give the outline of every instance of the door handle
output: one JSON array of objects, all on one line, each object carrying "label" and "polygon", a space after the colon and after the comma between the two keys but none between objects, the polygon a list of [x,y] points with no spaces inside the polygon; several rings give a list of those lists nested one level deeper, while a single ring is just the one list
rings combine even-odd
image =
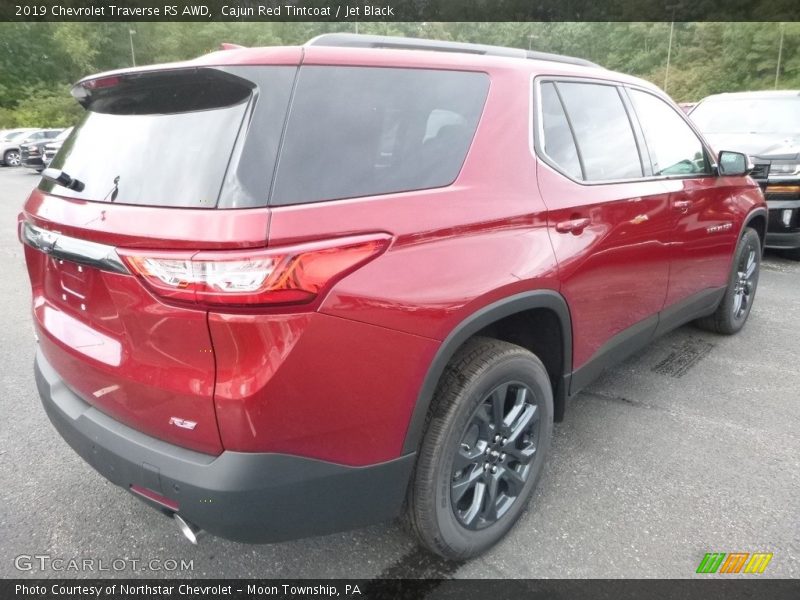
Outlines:
[{"label": "door handle", "polygon": [[682,213],[686,213],[692,205],[692,200],[682,199],[684,200],[675,200],[672,204],[674,209],[678,210]]},{"label": "door handle", "polygon": [[562,233],[571,233],[574,235],[580,235],[586,227],[590,224],[591,220],[588,218],[579,218],[570,220],[558,222],[555,227],[557,232]]}]

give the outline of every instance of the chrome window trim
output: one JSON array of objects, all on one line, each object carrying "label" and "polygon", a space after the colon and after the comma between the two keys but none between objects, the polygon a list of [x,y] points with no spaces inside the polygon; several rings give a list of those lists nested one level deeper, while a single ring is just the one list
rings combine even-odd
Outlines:
[{"label": "chrome window trim", "polygon": [[691,121],[683,115],[675,111],[687,124],[697,137],[706,152],[711,172],[706,174],[668,175],[646,175],[635,178],[596,181],[575,179],[563,171],[544,151],[542,144],[544,137],[541,107],[541,83],[562,81],[567,82],[586,83],[613,86],[623,90],[634,89],[648,93],[662,100],[665,100],[652,90],[629,82],[576,75],[550,75],[542,73],[535,73],[530,76],[529,85],[529,125],[528,130],[530,151],[534,158],[539,160],[573,183],[584,186],[590,186],[662,181],[666,181],[718,177],[716,158],[705,140]]}]

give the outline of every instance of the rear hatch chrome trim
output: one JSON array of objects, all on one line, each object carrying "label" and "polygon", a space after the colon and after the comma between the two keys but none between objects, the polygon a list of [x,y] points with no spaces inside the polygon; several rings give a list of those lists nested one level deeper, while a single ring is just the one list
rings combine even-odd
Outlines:
[{"label": "rear hatch chrome trim", "polygon": [[28,221],[21,222],[20,237],[23,243],[54,258],[117,273],[131,274],[117,253],[115,247],[68,236],[36,226]]}]

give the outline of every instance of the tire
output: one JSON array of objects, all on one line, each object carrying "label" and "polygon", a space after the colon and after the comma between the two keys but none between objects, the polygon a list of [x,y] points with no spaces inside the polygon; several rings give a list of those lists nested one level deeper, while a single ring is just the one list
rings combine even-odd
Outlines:
[{"label": "tire", "polygon": [[14,150],[9,150],[3,155],[4,165],[11,167],[16,167],[20,165],[21,161],[19,152]]},{"label": "tire", "polygon": [[715,312],[708,316],[697,320],[695,324],[706,330],[725,335],[731,335],[741,330],[747,320],[754,300],[758,282],[762,251],[760,238],[754,229],[747,228],[738,243],[734,257],[732,270],[727,288],[723,297]]},{"label": "tire", "polygon": [[[551,384],[544,366],[536,356],[523,348],[506,342],[485,338],[473,338],[458,351],[445,370],[434,396],[407,501],[407,517],[410,527],[422,545],[446,559],[461,560],[479,555],[500,540],[511,528],[523,512],[539,479],[552,435],[553,401]],[[499,429],[497,414],[502,414],[505,420]],[[494,502],[489,501],[494,491]]]}]

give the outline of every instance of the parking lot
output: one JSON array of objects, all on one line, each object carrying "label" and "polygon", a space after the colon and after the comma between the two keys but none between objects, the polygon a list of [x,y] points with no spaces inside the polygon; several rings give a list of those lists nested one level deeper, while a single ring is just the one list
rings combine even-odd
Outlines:
[{"label": "parking lot", "polygon": [[[607,373],[569,404],[566,421],[556,426],[549,463],[527,513],[507,538],[481,558],[457,566],[423,556],[400,525],[391,523],[353,532],[272,545],[250,546],[206,536],[193,548],[171,522],[98,475],[72,451],[51,426],[39,403],[32,374],[34,343],[29,306],[30,295],[21,246],[16,237],[16,217],[38,177],[28,169],[1,168],[0,173],[0,255],[3,259],[2,309],[0,467],[0,577],[114,576],[257,577],[269,578],[322,577],[370,578],[392,576],[600,578],[613,577],[691,577],[706,552],[769,552],[775,555],[762,577],[800,577],[800,264],[773,254],[765,256],[754,309],[744,330],[735,337],[719,337],[687,325],[658,340],[643,352]],[[138,567],[106,571],[60,572],[32,561],[31,570],[19,571],[14,565],[19,555],[102,560],[136,559]],[[170,570],[169,559],[192,561],[190,570]]]}]

